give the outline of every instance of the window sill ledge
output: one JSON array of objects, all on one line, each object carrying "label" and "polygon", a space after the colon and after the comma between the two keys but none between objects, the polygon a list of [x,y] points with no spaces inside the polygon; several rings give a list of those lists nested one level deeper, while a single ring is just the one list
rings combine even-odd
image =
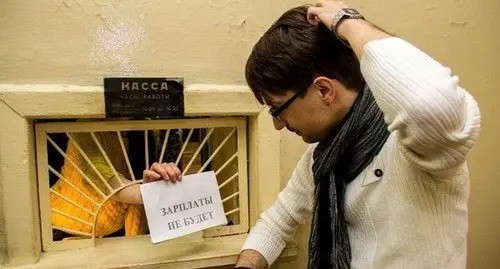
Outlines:
[{"label": "window sill ledge", "polygon": [[[38,263],[15,268],[54,268],[63,265],[75,268],[158,268],[161,264],[161,268],[200,268],[235,264],[247,234],[210,238],[202,238],[200,233],[187,236],[154,245],[151,242],[149,236],[141,236],[130,238],[107,239],[97,242],[96,247],[86,249],[49,252],[42,253]],[[295,258],[298,254],[298,246],[293,244],[286,247],[280,258],[287,260]]]}]

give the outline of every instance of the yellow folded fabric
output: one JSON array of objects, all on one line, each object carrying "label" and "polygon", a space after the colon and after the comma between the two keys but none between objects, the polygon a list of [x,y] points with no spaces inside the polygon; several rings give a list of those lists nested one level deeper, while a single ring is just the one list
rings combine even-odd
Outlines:
[{"label": "yellow folded fabric", "polygon": [[[80,153],[74,143],[70,141],[66,153],[67,157],[72,160],[94,185],[94,187],[86,179],[67,159],[61,170],[62,177],[50,188],[65,198],[63,198],[51,192],[50,197],[50,205],[53,211],[51,216],[53,228],[62,230],[68,233],[81,236],[85,234],[93,234],[94,216],[89,213],[97,214],[95,225],[95,237],[102,237],[113,233],[124,227],[127,237],[147,233],[147,223],[143,205],[129,204],[109,199],[103,204],[102,209],[98,212],[98,204],[102,203],[107,195],[111,194],[112,190],[107,187],[91,166]],[[84,152],[93,165],[106,181],[114,176],[114,172],[108,164],[90,134],[84,133],[75,133],[71,135],[78,145]],[[116,133],[107,132],[95,134],[120,177],[127,171],[124,157]],[[61,212],[72,217],[67,217],[57,212]]]}]

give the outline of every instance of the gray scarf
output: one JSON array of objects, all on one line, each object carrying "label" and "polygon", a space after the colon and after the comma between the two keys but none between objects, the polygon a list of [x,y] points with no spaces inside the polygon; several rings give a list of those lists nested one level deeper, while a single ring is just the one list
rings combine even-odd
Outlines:
[{"label": "gray scarf", "polygon": [[372,161],[382,148],[389,135],[388,129],[383,117],[383,113],[379,108],[369,88],[365,87],[359,94],[348,114],[338,126],[334,128],[329,136],[318,144],[313,155],[313,167],[315,186],[315,202],[313,219],[309,244],[309,269],[324,269],[333,268],[338,269],[350,268],[351,258],[351,252],[344,207],[346,186],[360,174]]}]

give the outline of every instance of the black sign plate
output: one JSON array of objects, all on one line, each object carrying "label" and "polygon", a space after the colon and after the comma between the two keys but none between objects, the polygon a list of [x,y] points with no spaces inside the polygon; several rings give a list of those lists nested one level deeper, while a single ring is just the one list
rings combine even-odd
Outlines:
[{"label": "black sign plate", "polygon": [[182,78],[148,78],[115,77],[111,78],[104,78],[104,87],[105,101],[106,117],[180,117],[184,116],[184,84]]}]

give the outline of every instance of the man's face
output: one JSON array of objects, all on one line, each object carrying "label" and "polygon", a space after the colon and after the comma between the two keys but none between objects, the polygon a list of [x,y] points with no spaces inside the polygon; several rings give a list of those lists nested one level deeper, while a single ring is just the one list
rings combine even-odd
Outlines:
[{"label": "man's face", "polygon": [[[335,112],[330,105],[330,103],[326,102],[319,87],[313,83],[302,96],[297,98],[286,107],[277,117],[273,117],[274,125],[278,131],[284,128],[301,136],[305,143],[310,143],[319,142],[327,137],[331,130],[340,120],[335,116]],[[279,107],[295,95],[295,92],[289,91],[282,95],[278,95],[267,93],[263,94],[264,101],[271,109]]]}]

